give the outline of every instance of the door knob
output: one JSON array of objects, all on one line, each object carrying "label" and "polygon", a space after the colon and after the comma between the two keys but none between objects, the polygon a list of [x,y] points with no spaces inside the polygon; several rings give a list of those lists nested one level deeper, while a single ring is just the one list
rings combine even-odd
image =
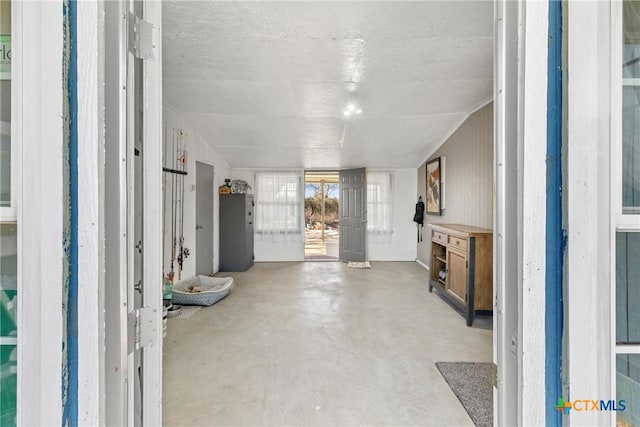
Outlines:
[{"label": "door knob", "polygon": [[204,227],[200,225],[197,225],[196,223],[196,230],[201,229],[205,228]]}]

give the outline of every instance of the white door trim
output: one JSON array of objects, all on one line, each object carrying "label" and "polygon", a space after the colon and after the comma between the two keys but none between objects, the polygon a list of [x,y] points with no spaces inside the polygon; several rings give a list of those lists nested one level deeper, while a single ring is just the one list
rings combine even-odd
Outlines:
[{"label": "white door trim", "polygon": [[59,424],[62,419],[62,357],[61,346],[63,341],[62,282],[63,236],[62,203],[63,186],[62,155],[63,131],[63,8],[61,0],[44,2],[29,2],[13,1],[12,6],[14,28],[12,36],[13,51],[19,53],[13,56],[12,72],[12,146],[20,148],[18,163],[20,186],[17,192],[18,250],[18,356],[17,425],[42,425]]},{"label": "white door trim", "polygon": [[77,77],[78,91],[78,179],[78,244],[81,249],[78,254],[78,281],[83,285],[78,288],[78,424],[83,425],[95,425],[104,424],[105,381],[104,326],[104,169],[104,67],[105,53],[103,41],[104,23],[102,16],[104,9],[101,2],[77,2],[77,60],[79,73]]},{"label": "white door trim", "polygon": [[494,237],[494,359],[498,369],[497,386],[494,396],[494,424],[499,425],[541,425],[545,423],[545,284],[545,239],[539,237],[546,227],[546,196],[544,183],[546,179],[546,144],[548,3],[503,0],[496,2],[495,19],[495,119],[494,173],[495,177]]},{"label": "white door trim", "polygon": [[124,1],[108,1],[104,3],[105,13],[105,56],[110,60],[105,62],[105,253],[105,406],[105,425],[127,425],[128,402],[127,398],[130,379],[128,374],[127,339],[127,219],[127,171],[126,86],[127,78],[126,67],[128,44],[127,8]]},{"label": "white door trim", "polygon": [[144,279],[143,306],[153,309],[155,314],[155,344],[143,349],[142,355],[143,381],[143,425],[148,426],[162,426],[162,350],[163,342],[162,329],[163,279],[162,232],[163,228],[162,171],[162,33],[162,2],[146,0],[143,2],[144,20],[154,25],[156,30],[155,35],[156,55],[155,60],[144,61],[143,81],[144,85],[144,112],[143,116],[144,148],[143,160],[144,188],[143,209],[144,213],[143,234],[143,275]]},{"label": "white door trim", "polygon": [[521,287],[519,295],[519,319],[517,347],[520,397],[519,425],[544,425],[549,398],[546,393],[545,374],[546,344],[545,340],[546,310],[546,244],[545,233],[547,222],[546,206],[547,158],[547,122],[549,27],[549,2],[528,1],[524,4],[520,37],[522,49],[519,58],[521,65],[519,72],[519,105],[521,109],[518,119],[518,180],[518,226],[521,231],[521,248],[519,274]]},{"label": "white door trim", "polygon": [[[612,378],[608,367],[615,362],[610,351],[610,307],[612,303],[610,289],[611,249],[615,250],[615,241],[610,229],[610,182],[611,178],[610,161],[610,104],[611,100],[610,85],[611,60],[610,37],[610,6],[616,2],[568,2],[565,10],[567,26],[566,35],[567,88],[566,127],[566,195],[567,249],[565,265],[565,345],[564,365],[565,379],[572,399],[607,398]],[[612,420],[606,411],[572,411],[566,417],[571,425],[607,425]],[[622,43],[622,37],[617,42]]]}]

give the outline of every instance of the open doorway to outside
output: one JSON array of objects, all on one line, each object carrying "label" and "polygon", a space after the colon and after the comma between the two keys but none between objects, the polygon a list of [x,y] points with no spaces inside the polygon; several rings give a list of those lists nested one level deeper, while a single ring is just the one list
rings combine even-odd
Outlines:
[{"label": "open doorway to outside", "polygon": [[338,260],[339,256],[339,176],[337,171],[306,171],[305,176],[305,260]]}]

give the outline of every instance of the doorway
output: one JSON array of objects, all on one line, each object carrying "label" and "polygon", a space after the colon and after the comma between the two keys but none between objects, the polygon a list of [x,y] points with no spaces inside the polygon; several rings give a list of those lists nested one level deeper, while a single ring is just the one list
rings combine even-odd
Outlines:
[{"label": "doorway", "polygon": [[338,171],[305,171],[305,200],[304,204],[305,230],[305,261],[337,261],[339,257],[339,177]]},{"label": "doorway", "polygon": [[[259,171],[262,167],[269,168],[273,168],[280,167],[284,168],[296,166],[324,167],[327,166],[335,168],[345,165],[365,164],[370,165],[372,163],[363,161],[365,153],[373,153],[377,152],[376,148],[380,148],[384,146],[390,146],[389,141],[393,138],[385,138],[384,134],[378,134],[372,124],[375,120],[365,121],[367,114],[375,111],[372,106],[365,105],[364,115],[359,119],[354,115],[348,125],[346,121],[342,127],[343,136],[339,140],[339,144],[336,145],[336,151],[344,153],[345,158],[340,161],[329,161],[325,162],[321,156],[313,157],[313,161],[303,160],[302,164],[297,158],[295,162],[289,160],[285,157],[297,151],[275,144],[271,146],[267,144],[266,139],[267,132],[258,133],[258,128],[259,120],[251,120],[251,124],[256,126],[256,136],[262,135],[260,147],[251,146],[251,152],[243,159],[239,159],[235,164],[243,165],[249,170],[254,167]],[[305,172],[305,192],[303,208],[305,225],[304,232],[304,259],[308,261],[335,261],[339,259],[339,251],[340,243],[339,232],[340,226],[345,224],[340,224],[339,218],[335,218],[335,223],[328,217],[330,214],[327,204],[330,188],[326,188],[332,184],[339,185],[338,175],[335,171],[317,170],[310,170]],[[394,242],[398,240],[399,233],[398,228],[411,226],[412,231],[415,233],[415,225],[411,223],[412,211],[415,195],[407,196],[398,196],[400,200],[405,200],[405,203],[398,203],[401,209],[396,209],[395,214],[397,218],[407,218],[391,225],[396,228],[394,238]],[[413,121],[417,117],[411,114],[407,114],[391,110],[387,116],[381,117],[379,121],[384,120],[385,125],[389,123],[388,128],[404,132],[409,132],[409,130],[403,126],[408,124],[409,120]],[[241,133],[240,124],[244,125],[248,121],[240,114],[235,113],[236,110],[229,108],[228,114],[234,117],[238,124],[238,128],[225,125],[221,121],[218,126],[229,134],[234,136],[246,135],[247,141],[252,137],[248,130],[243,128]],[[274,48],[273,63],[265,64],[271,66],[276,71],[273,78],[279,82],[285,74],[287,67],[281,69],[277,67],[281,53],[285,66],[286,51],[283,53]],[[384,156],[380,156],[380,160],[385,162],[379,166],[384,167],[391,165],[395,165],[394,160],[396,155],[401,160],[406,157],[410,159],[415,158],[402,150],[405,148],[399,145],[392,155]],[[355,147],[356,138],[360,134],[367,136],[372,140],[367,149],[358,151]],[[307,263],[307,268],[314,269],[320,267],[329,269],[344,267],[333,263]],[[230,73],[235,77],[238,72],[242,71],[242,75],[246,75],[247,79],[252,78],[253,74],[254,68],[249,66],[242,70],[229,69]],[[341,113],[340,109],[336,109],[331,119],[337,123],[343,123],[339,120],[348,120],[342,118],[351,114],[350,110]],[[310,132],[310,144],[314,144],[314,149],[319,148],[315,145],[317,140],[324,140],[323,135],[319,132],[315,132],[315,128],[313,128],[314,132]],[[399,116],[403,116],[403,122],[396,125],[391,124],[391,119],[397,112]],[[415,239],[415,234],[412,234],[411,239],[407,238],[404,246],[412,246]],[[221,152],[228,153],[232,156],[231,150],[235,152],[236,148],[231,149],[226,146],[221,146]],[[251,100],[251,105],[246,104],[246,111],[252,111],[251,108],[255,108],[253,97],[246,97]],[[242,19],[247,21],[246,26],[252,26],[250,14],[245,14]],[[295,252],[299,255],[300,247],[300,237],[296,236],[296,245]],[[339,192],[336,198],[336,210],[338,213],[343,206],[339,206]],[[486,81],[490,79],[491,67],[486,67],[487,74],[484,76]],[[348,95],[354,97],[360,93],[355,91],[357,84],[350,85],[349,88],[354,89],[353,95]],[[264,122],[271,124],[275,122],[271,117],[264,119]],[[346,157],[348,153],[361,153],[361,156]],[[175,95],[175,99],[186,102],[189,99],[182,99],[182,96]],[[276,138],[280,144],[286,139],[279,135]],[[402,188],[399,184],[396,193],[400,194],[404,194]],[[256,67],[256,71],[263,72],[266,67]],[[179,41],[168,37],[168,42],[172,42],[178,43]],[[342,88],[344,84],[341,78],[337,85]],[[203,120],[209,112],[201,111]],[[253,52],[253,48],[250,45],[245,52]],[[378,136],[381,139],[379,145],[374,145],[375,140],[378,140]],[[289,233],[282,238],[294,239]],[[313,63],[314,58],[305,58],[309,63]],[[316,108],[320,107],[314,102],[308,103]],[[390,245],[388,252],[391,252],[396,248]],[[450,212],[454,212],[453,205],[449,205]],[[212,134],[212,140],[221,139]],[[352,273],[357,273],[359,270],[346,270]],[[256,280],[263,281],[263,277],[257,276]],[[332,175],[334,180],[332,181],[328,179],[328,175]],[[180,76],[180,70],[176,70],[175,75]],[[315,116],[308,119],[315,123]],[[224,105],[220,105],[221,110],[228,107]],[[167,89],[171,87],[168,79],[167,84]],[[299,14],[303,15],[305,11],[301,9]],[[216,117],[211,117],[211,121],[219,119]],[[487,41],[488,47],[488,51],[491,51],[490,46]],[[225,87],[226,83],[221,83],[221,87]],[[418,116],[417,118],[418,123],[422,121]],[[242,45],[241,41],[238,41],[238,46]],[[318,26],[320,28],[320,21],[318,18]],[[191,97],[191,95],[185,95],[185,98]],[[404,212],[406,208],[411,212]],[[297,220],[301,219],[298,213]],[[339,138],[333,138],[335,142]],[[322,154],[325,151],[317,151]],[[338,251],[332,251],[335,247]],[[446,125],[443,120],[442,126]],[[488,30],[486,34],[492,33]],[[298,200],[298,206],[300,206],[300,201]],[[181,93],[188,93],[186,90]],[[394,139],[401,139],[398,136]],[[391,203],[392,208],[396,207]],[[175,80],[180,80],[177,76]],[[223,80],[219,76],[218,80]],[[171,45],[167,42],[166,46]],[[262,21],[260,25],[265,24]],[[269,102],[274,101],[271,98]],[[288,274],[286,271],[282,274]],[[321,76],[323,80],[325,76]],[[168,89],[167,93],[171,93]],[[369,125],[369,129],[365,130]],[[343,242],[348,239],[343,239]],[[243,173],[246,171],[239,171]]]},{"label": "doorway", "polygon": [[214,272],[214,244],[213,240],[214,222],[213,216],[214,202],[214,169],[211,165],[196,161],[196,264],[196,275],[208,275]]}]

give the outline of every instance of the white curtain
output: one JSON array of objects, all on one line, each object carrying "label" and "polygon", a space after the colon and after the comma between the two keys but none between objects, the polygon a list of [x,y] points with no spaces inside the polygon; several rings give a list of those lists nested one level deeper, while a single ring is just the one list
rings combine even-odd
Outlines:
[{"label": "white curtain", "polygon": [[373,171],[369,170],[367,174],[367,227],[369,241],[387,242],[391,241],[393,231],[392,202],[393,173],[389,171]]},{"label": "white curtain", "polygon": [[302,182],[302,174],[296,171],[290,172],[258,171],[255,175],[255,197],[256,201],[255,218],[255,233],[257,239],[265,241],[301,241],[303,228],[302,214],[303,199]]}]

